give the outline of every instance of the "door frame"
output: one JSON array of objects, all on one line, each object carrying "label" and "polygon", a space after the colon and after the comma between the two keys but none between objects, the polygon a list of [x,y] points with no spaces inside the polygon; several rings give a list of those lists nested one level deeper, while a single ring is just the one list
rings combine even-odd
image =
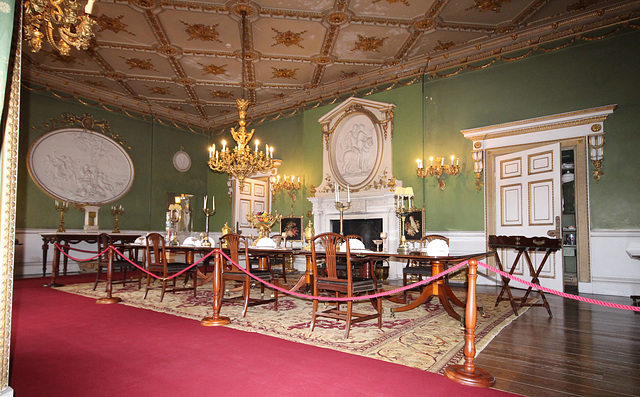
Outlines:
[{"label": "door frame", "polygon": [[[589,239],[590,235],[589,216],[589,160],[598,165],[594,174],[595,181],[604,155],[604,121],[618,106],[616,104],[522,120],[460,131],[465,137],[473,142],[472,154],[478,189],[485,187],[485,229],[487,236],[495,233],[495,168],[493,164],[495,156],[556,142],[561,143],[561,150],[573,147],[575,155],[575,168],[576,204],[583,203],[580,207],[576,207],[578,271],[578,281],[587,283],[591,280]],[[597,147],[591,145],[595,143],[603,143]]]}]

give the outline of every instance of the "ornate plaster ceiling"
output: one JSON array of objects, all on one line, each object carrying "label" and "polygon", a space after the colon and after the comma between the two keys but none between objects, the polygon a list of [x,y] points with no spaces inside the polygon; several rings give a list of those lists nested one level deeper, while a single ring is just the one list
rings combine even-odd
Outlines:
[{"label": "ornate plaster ceiling", "polygon": [[418,75],[493,58],[507,52],[542,45],[640,18],[640,0],[260,0],[256,1],[97,0],[92,10],[97,22],[95,42],[87,52],[73,49],[69,57],[62,57],[47,44],[36,54],[24,46],[24,80],[52,90],[120,109],[150,114],[207,131],[215,131],[238,120],[235,99],[241,97],[241,11],[247,11],[246,94],[252,103],[247,116],[253,119],[342,96],[360,89],[398,81]]}]

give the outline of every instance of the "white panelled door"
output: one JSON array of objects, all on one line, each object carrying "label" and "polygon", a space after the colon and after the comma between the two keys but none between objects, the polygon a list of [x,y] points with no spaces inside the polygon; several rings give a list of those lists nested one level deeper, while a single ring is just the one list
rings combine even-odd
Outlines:
[{"label": "white panelled door", "polygon": [[247,219],[247,214],[265,211],[269,211],[269,202],[268,185],[267,181],[255,179],[245,178],[242,191],[240,191],[237,181],[234,181],[234,219],[236,227],[240,229],[244,235],[249,235],[258,236],[258,231],[250,223]]},{"label": "white panelled door", "polygon": [[[518,235],[530,237],[542,236],[560,238],[561,200],[561,173],[560,169],[561,161],[560,143],[535,148],[495,157],[496,183],[496,235]],[[559,291],[563,291],[563,272],[562,251],[560,250],[549,257],[539,276],[541,285]],[[514,274],[523,276],[526,281],[531,280],[528,268],[522,257]],[[517,254],[513,251],[504,251],[501,256],[504,266],[509,270]],[[535,269],[544,257],[543,253],[529,253]]]}]

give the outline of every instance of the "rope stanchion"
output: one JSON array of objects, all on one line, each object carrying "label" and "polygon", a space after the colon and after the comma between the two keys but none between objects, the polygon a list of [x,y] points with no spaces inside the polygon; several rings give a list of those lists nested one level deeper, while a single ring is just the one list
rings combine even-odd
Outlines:
[{"label": "rope stanchion", "polygon": [[220,316],[220,311],[222,300],[222,270],[221,251],[217,249],[211,252],[215,252],[213,283],[213,313],[211,317],[206,317],[201,320],[201,325],[206,326],[220,326],[230,324],[230,317]]}]

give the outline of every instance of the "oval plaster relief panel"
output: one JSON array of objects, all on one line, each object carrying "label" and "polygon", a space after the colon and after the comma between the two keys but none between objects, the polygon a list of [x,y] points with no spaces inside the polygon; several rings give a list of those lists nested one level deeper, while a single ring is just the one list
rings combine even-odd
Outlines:
[{"label": "oval plaster relief panel", "polygon": [[36,184],[47,193],[55,198],[75,203],[101,206],[116,201],[125,195],[131,187],[134,177],[134,168],[132,160],[124,148],[111,138],[96,132],[79,128],[65,128],[50,132],[37,139],[30,147],[28,155],[28,167],[29,173]]},{"label": "oval plaster relief panel", "polygon": [[382,147],[379,133],[373,121],[365,113],[355,112],[343,118],[335,130],[331,139],[331,149],[329,153],[329,162],[334,174],[343,185],[347,184],[354,188],[359,188],[370,182],[375,176],[380,164]]}]

